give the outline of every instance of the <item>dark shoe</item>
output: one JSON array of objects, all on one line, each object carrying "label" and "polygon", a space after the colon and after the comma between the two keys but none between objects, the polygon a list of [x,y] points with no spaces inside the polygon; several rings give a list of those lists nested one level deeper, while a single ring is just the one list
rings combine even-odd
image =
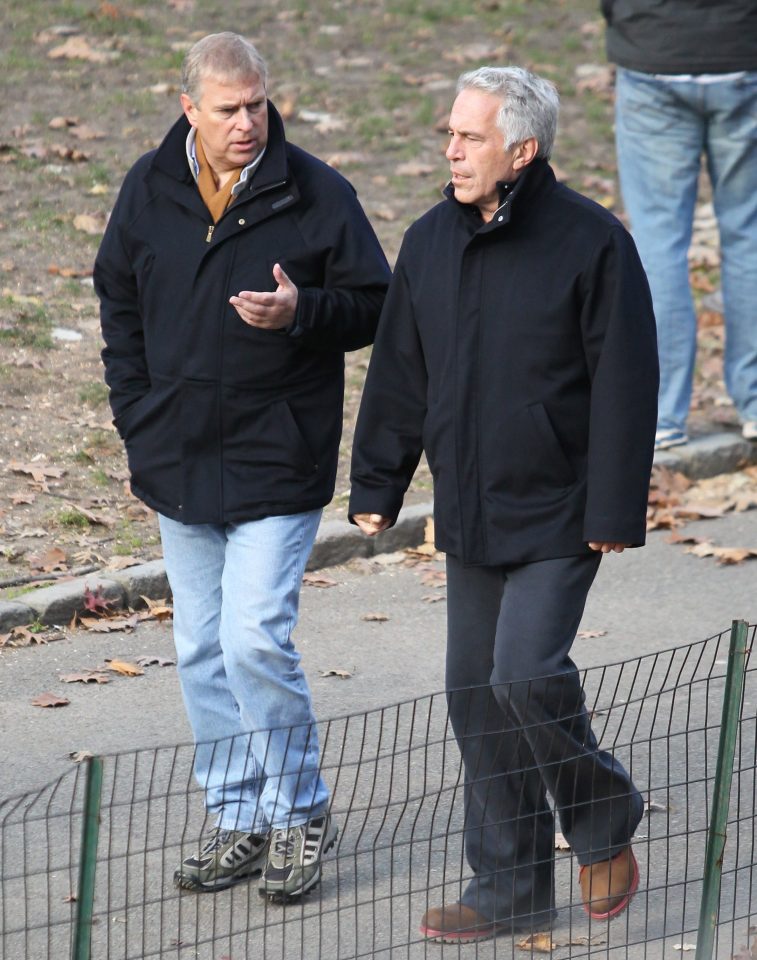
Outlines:
[{"label": "dark shoe", "polygon": [[261,876],[258,888],[260,895],[278,902],[285,902],[299,897],[313,888],[320,881],[322,856],[335,844],[338,833],[337,827],[332,824],[330,814],[325,814],[302,825],[272,831],[267,863]]},{"label": "dark shoe", "polygon": [[461,943],[482,941],[494,937],[498,929],[498,925],[482,916],[470,907],[460,903],[429,909],[422,918],[419,930],[427,939],[447,943]]},{"label": "dark shoe", "polygon": [[601,920],[613,918],[626,909],[639,885],[639,868],[630,844],[612,859],[600,861],[580,868],[579,881],[585,911],[594,919]]},{"label": "dark shoe", "polygon": [[174,884],[185,889],[199,891],[213,891],[224,889],[261,871],[266,863],[269,845],[269,837],[241,831],[230,831],[217,829],[196,855],[188,857],[174,873]]}]

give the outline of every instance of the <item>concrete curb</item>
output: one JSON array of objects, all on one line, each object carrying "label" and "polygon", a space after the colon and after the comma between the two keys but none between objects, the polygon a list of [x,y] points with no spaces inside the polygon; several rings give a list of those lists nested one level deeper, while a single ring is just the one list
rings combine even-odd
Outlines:
[{"label": "concrete curb", "polygon": [[[61,626],[69,623],[75,614],[83,612],[86,587],[113,602],[114,608],[143,606],[142,597],[165,598],[171,596],[163,560],[159,559],[117,571],[105,570],[66,580],[25,594],[22,600],[0,601],[0,634],[8,632],[12,627],[38,623]],[[374,538],[365,537],[355,526],[346,521],[328,520],[322,522],[308,565],[309,570],[337,565],[355,557],[369,557],[376,554],[396,551],[423,543],[426,519],[432,514],[432,504],[426,503],[405,508],[394,527]]]},{"label": "concrete curb", "polygon": [[664,466],[674,471],[683,473],[692,480],[702,479],[724,473],[734,472],[747,466],[757,464],[757,443],[745,440],[737,433],[722,432],[695,438],[685,445],[657,453],[654,460],[655,465]]},{"label": "concrete curb", "polygon": [[[22,600],[0,601],[0,635],[13,627],[38,622],[48,625],[69,623],[74,614],[83,611],[85,586],[94,591],[100,588],[102,597],[114,601],[114,606],[140,606],[143,595],[152,598],[168,597],[170,593],[163,560],[156,560],[116,572],[104,571],[68,580],[31,592]],[[356,557],[368,557],[417,545],[423,542],[426,519],[432,515],[432,503],[424,503],[405,508],[394,527],[374,538],[367,538],[346,521],[326,520],[321,525],[308,566],[310,570],[339,564]],[[693,480],[735,471],[757,462],[757,444],[742,439],[739,434],[723,432],[694,439],[684,446],[655,455],[655,464],[683,473]]]}]

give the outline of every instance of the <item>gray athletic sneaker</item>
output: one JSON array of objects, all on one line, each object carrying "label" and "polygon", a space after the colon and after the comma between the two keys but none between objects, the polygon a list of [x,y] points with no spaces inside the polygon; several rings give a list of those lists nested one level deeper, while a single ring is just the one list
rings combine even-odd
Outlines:
[{"label": "gray athletic sneaker", "polygon": [[216,891],[230,886],[260,872],[266,864],[270,837],[247,832],[216,829],[207,842],[202,846],[197,855],[189,856],[174,873],[174,884],[185,889],[199,891]]},{"label": "gray athletic sneaker", "polygon": [[258,889],[260,894],[276,901],[285,901],[296,898],[312,889],[320,881],[322,856],[335,844],[339,829],[332,824],[330,815],[326,814],[299,826],[272,831],[267,864],[261,876]]}]

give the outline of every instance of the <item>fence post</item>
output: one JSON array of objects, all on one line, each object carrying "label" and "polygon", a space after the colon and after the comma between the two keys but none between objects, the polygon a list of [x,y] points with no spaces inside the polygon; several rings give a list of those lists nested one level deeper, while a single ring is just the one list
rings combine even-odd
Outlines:
[{"label": "fence post", "polygon": [[103,761],[101,757],[92,757],[87,760],[78,885],[76,914],[72,955],[72,960],[90,960],[97,850],[98,845],[100,822],[101,797],[103,774]]},{"label": "fence post", "polygon": [[722,716],[710,822],[707,843],[695,960],[712,960],[715,930],[718,916],[723,860],[727,831],[727,825],[736,741],[742,706],[747,649],[748,623],[742,620],[733,620],[732,625],[722,711]]}]

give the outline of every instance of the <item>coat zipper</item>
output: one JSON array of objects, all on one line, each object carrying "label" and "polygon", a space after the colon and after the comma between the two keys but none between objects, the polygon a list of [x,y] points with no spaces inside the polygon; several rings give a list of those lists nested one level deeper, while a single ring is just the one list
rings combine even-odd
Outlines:
[{"label": "coat zipper", "polygon": [[[285,185],[287,181],[286,180],[279,183],[274,184],[265,187],[256,193],[251,195],[256,196],[266,192],[280,187]],[[215,229],[215,224],[209,225],[205,241],[206,243],[210,243]]]}]

